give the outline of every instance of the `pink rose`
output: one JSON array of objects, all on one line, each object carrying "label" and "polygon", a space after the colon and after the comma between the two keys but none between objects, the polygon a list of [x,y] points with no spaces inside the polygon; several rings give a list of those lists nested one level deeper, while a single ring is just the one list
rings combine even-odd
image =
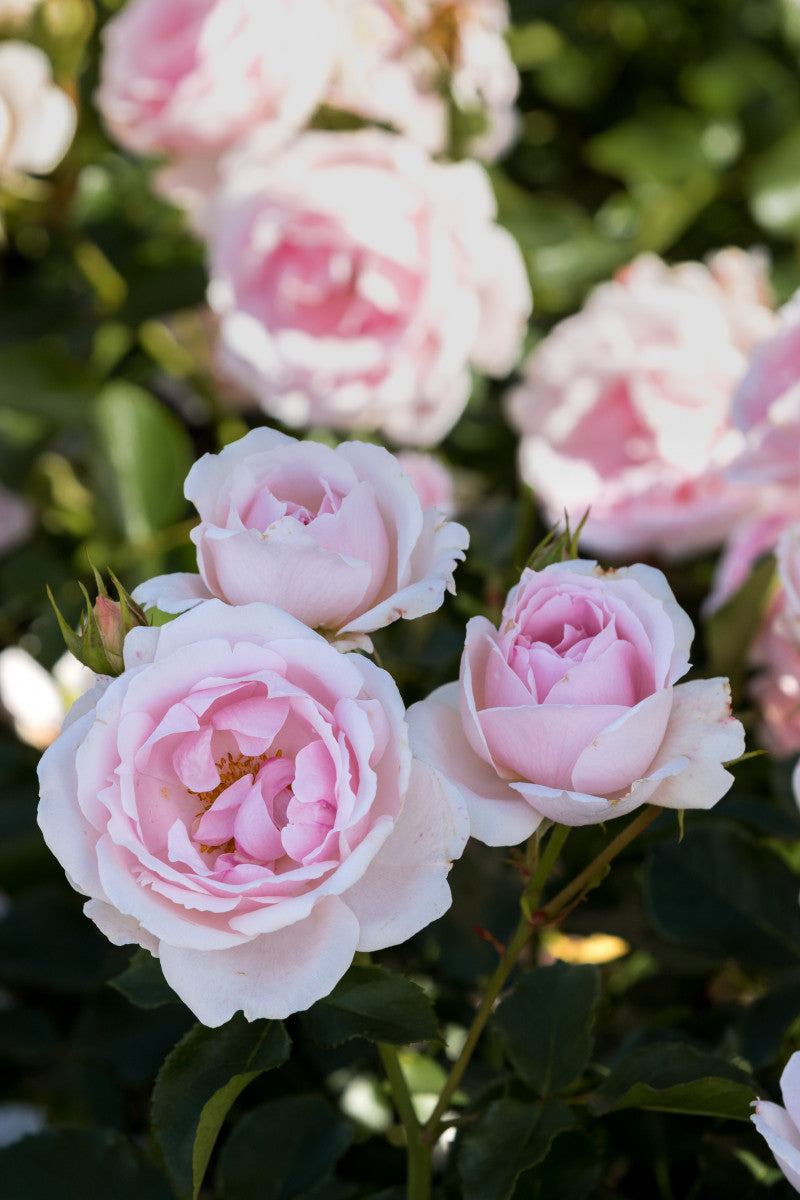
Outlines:
[{"label": "pink rose", "polygon": [[509,371],[516,360],[531,301],[520,251],[510,235],[494,223],[495,203],[487,175],[476,163],[439,164],[405,139],[375,129],[353,133],[318,132],[302,134],[280,158],[267,162],[252,148],[237,160],[209,220],[211,265],[210,304],[220,318],[220,366],[256,396],[266,412],[293,426],[319,423],[341,429],[382,429],[390,438],[407,444],[431,444],[442,438],[459,417],[470,391],[469,365],[498,375]]},{"label": "pink rose", "polygon": [[662,573],[643,564],[608,572],[591,562],[579,560],[550,566],[538,573],[527,569],[508,596],[499,629],[480,616],[468,623],[459,683],[447,684],[409,710],[413,753],[439,770],[462,794],[470,815],[472,835],[490,845],[514,845],[528,836],[544,817],[572,826],[602,822],[648,802],[670,808],[711,808],[728,789],[733,779],[720,763],[740,756],[744,747],[743,729],[730,713],[729,686],[724,678],[675,684],[686,672],[693,625],[675,600]]},{"label": "pink rose", "polygon": [[101,83],[96,102],[113,134],[126,148],[145,153],[214,157],[257,128],[274,148],[301,127],[323,96],[331,65],[333,26],[328,0],[131,0],[105,27]]},{"label": "pink rose", "polygon": [[760,1099],[755,1102],[755,1112],[750,1118],[758,1131],[765,1139],[781,1171],[795,1191],[800,1192],[800,1052],[796,1052],[791,1057],[781,1076],[780,1085],[785,1107]]},{"label": "pink rose", "polygon": [[48,58],[39,48],[24,42],[11,40],[0,43],[0,177],[12,176],[16,173],[47,174],[55,168],[64,156],[73,138],[77,120],[75,105],[67,93],[53,83],[52,68]]},{"label": "pink rose", "polygon": [[261,601],[278,605],[308,625],[347,635],[367,633],[402,617],[413,618],[433,611],[442,604],[446,588],[454,592],[453,571],[468,545],[468,532],[433,508],[424,513],[416,492],[395,458],[381,446],[346,441],[335,450],[312,441],[301,442],[270,429],[260,427],[216,455],[205,455],[192,467],[184,491],[197,508],[202,522],[190,534],[198,549],[199,575],[179,574],[159,577],[137,588],[135,598],[146,606],[174,613],[213,595],[233,605]]},{"label": "pink rose", "polygon": [[761,719],[759,734],[762,744],[774,755],[787,756],[800,750],[800,524],[796,521],[782,532],[776,545],[777,575],[776,590],[761,628],[750,650],[750,664],[757,669],[749,685],[749,692],[760,713]]},{"label": "pink rose", "polygon": [[329,104],[390,125],[435,155],[448,152],[450,138],[448,105],[441,83],[444,76],[461,111],[482,118],[487,128],[469,141],[470,156],[492,160],[508,148],[518,130],[514,105],[520,82],[504,37],[509,22],[506,0],[411,0],[400,5],[390,0],[336,0],[343,29],[334,75],[326,98]]},{"label": "pink rose", "polygon": [[583,539],[588,546],[615,557],[654,553],[677,558],[718,545],[750,504],[753,489],[729,479],[725,470],[741,449],[744,438],[730,423],[730,401],[754,340],[767,334],[774,317],[765,303],[762,260],[728,249],[711,258],[708,268],[691,262],[670,269],[652,254],[639,257],[612,281],[594,290],[581,313],[562,321],[530,356],[523,383],[510,394],[511,419],[521,433],[520,472],[538,494],[551,521],[561,520],[565,508],[575,522],[591,507]]},{"label": "pink rose", "polygon": [[796,487],[800,484],[800,292],[780,311],[778,331],[756,349],[748,370],[733,398],[732,411],[733,421],[746,437],[745,451],[733,465],[731,476],[760,484],[778,484]]},{"label": "pink rose", "polygon": [[90,897],[84,911],[115,944],[137,943],[158,956],[167,982],[206,1025],[220,1025],[241,1009],[248,1019],[288,1016],[326,995],[346,971],[356,950],[372,951],[403,941],[445,912],[451,900],[445,876],[466,841],[465,819],[450,806],[434,772],[410,761],[402,701],[391,677],[360,654],[343,655],[295,619],[265,604],[231,608],[213,600],[159,628],[136,628],[125,641],[126,671],[116,679],[104,679],[71,710],[63,732],[41,758],[39,822],[47,843],[62,863],[74,887]]}]

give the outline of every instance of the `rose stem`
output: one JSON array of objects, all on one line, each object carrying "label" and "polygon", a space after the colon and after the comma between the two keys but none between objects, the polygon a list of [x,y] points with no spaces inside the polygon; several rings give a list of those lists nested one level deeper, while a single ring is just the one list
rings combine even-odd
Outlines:
[{"label": "rose stem", "polygon": [[523,898],[523,914],[516,931],[493,975],[474,1018],[461,1052],[453,1066],[434,1110],[421,1132],[421,1138],[432,1144],[440,1134],[442,1116],[459,1084],[502,988],[525,946],[538,930],[557,919],[571,902],[590,886],[600,872],[662,812],[657,806],[647,806],[601,853],[543,908],[530,917],[525,913],[534,905],[569,831],[569,827],[556,826]]},{"label": "rose stem", "polygon": [[400,1063],[397,1047],[381,1042],[378,1048],[386,1075],[390,1086],[395,1107],[406,1133],[408,1170],[407,1175],[407,1200],[429,1200],[431,1189],[431,1144],[423,1139],[421,1126],[415,1114],[411,1097]]}]

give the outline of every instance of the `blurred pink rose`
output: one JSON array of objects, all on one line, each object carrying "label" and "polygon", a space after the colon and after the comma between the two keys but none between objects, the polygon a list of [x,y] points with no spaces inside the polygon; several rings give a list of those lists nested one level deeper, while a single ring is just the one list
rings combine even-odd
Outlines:
[{"label": "blurred pink rose", "polygon": [[746,437],[745,451],[733,465],[731,476],[760,484],[800,485],[800,292],[779,312],[779,328],[771,338],[759,346],[752,358],[751,364],[733,399],[732,410],[733,421]]},{"label": "blurred pink rose", "polygon": [[7,553],[29,537],[33,529],[34,521],[32,511],[28,505],[14,494],[0,485],[0,555]]},{"label": "blurred pink rose", "polygon": [[412,750],[462,792],[470,817],[472,835],[490,845],[514,845],[528,836],[544,817],[567,825],[584,825],[623,815],[647,802],[670,808],[711,808],[730,787],[733,777],[720,765],[744,752],[742,725],[731,716],[729,685],[724,678],[675,684],[689,669],[688,653],[693,631],[689,618],[677,604],[662,573],[643,564],[608,572],[591,562],[580,560],[551,566],[539,572],[527,570],[509,594],[498,630],[482,616],[468,623],[459,683],[447,684],[408,711]]},{"label": "blurred pink rose", "polygon": [[75,105],[66,93],[54,84],[50,61],[39,48],[24,42],[10,40],[0,43],[0,177],[17,173],[46,174],[53,170],[64,156],[73,138],[77,120]]},{"label": "blurred pink rose", "polygon": [[615,557],[651,553],[677,558],[718,545],[750,504],[753,489],[729,479],[724,470],[742,448],[743,437],[730,423],[731,396],[755,341],[768,335],[775,317],[767,305],[762,258],[731,249],[716,253],[707,266],[687,262],[671,268],[652,255],[640,256],[612,281],[595,289],[581,312],[561,322],[528,359],[523,383],[510,394],[510,415],[522,435],[520,473],[536,491],[551,521],[560,520],[565,508],[575,522],[592,506],[582,539],[586,545]]},{"label": "blurred pink rose", "polygon": [[39,0],[0,0],[0,22],[17,22],[26,19],[33,11],[39,2]]},{"label": "blurred pink rose", "polygon": [[442,604],[446,588],[454,592],[453,571],[469,543],[468,532],[433,508],[424,513],[420,499],[395,458],[381,446],[345,441],[335,449],[310,441],[301,442],[270,429],[260,427],[216,455],[205,455],[192,467],[184,491],[197,508],[202,521],[190,534],[198,549],[199,575],[179,574],[158,577],[139,587],[134,596],[143,605],[174,613],[213,595],[233,605],[261,601],[277,605],[309,625],[347,635],[367,633],[402,617],[416,617],[435,610]]},{"label": "blurred pink rose", "polygon": [[470,391],[470,367],[502,375],[514,365],[532,302],[521,254],[512,237],[494,223],[495,203],[487,175],[475,162],[441,165],[405,139],[375,129],[354,133],[306,132],[278,160],[266,161],[256,153],[243,155],[228,178],[210,222],[211,283],[208,297],[221,322],[220,363],[224,371],[255,394],[266,412],[291,425],[325,424],[340,429],[380,429],[398,442],[423,445],[436,443],[458,419]]},{"label": "blurred pink rose", "polygon": [[775,593],[762,626],[750,650],[750,663],[757,670],[749,684],[749,692],[760,713],[761,720],[759,734],[761,744],[774,755],[787,756],[800,750],[800,524],[796,521],[777,538],[776,554],[778,579]]},{"label": "blurred pink rose", "polygon": [[111,132],[127,148],[144,153],[166,153],[208,162],[256,128],[274,149],[300,128],[317,105],[327,84],[332,58],[332,19],[328,0],[132,0],[105,26],[101,84],[96,101]]},{"label": "blurred pink rose", "polygon": [[396,456],[403,472],[410,480],[419,498],[424,511],[434,508],[449,515],[453,514],[455,507],[453,480],[451,473],[443,463],[431,455],[422,452],[404,451]]},{"label": "blurred pink rose", "polygon": [[450,140],[448,105],[442,90],[442,77],[448,80],[454,100],[462,111],[484,121],[486,129],[468,142],[470,156],[492,160],[506,150],[516,134],[517,123],[514,105],[520,81],[504,37],[509,22],[506,0],[410,0],[399,5],[395,0],[336,0],[342,26],[335,72],[326,99],[332,105],[392,126],[433,154],[447,152]]},{"label": "blurred pink rose", "polygon": [[765,1139],[781,1171],[795,1191],[800,1192],[800,1051],[792,1055],[783,1072],[780,1082],[784,1108],[770,1101],[758,1099],[755,1103],[755,1112],[750,1118],[758,1131]]},{"label": "blurred pink rose", "polygon": [[137,628],[126,638],[126,672],[101,682],[71,709],[65,729],[41,759],[39,822],[48,845],[65,868],[74,887],[90,897],[84,911],[115,944],[138,943],[159,957],[166,980],[204,1024],[218,1026],[241,1009],[247,1018],[284,1017],[323,998],[343,975],[357,950],[369,951],[400,943],[442,914],[451,903],[446,874],[466,841],[466,819],[451,808],[435,773],[410,759],[402,701],[391,677],[360,654],[343,655],[292,617],[265,604],[232,608],[211,600],[161,628]]},{"label": "blurred pink rose", "polygon": [[704,604],[704,612],[712,613],[729,601],[747,580],[758,559],[774,550],[781,534],[789,524],[800,519],[800,496],[797,489],[764,487],[759,489],[753,497],[751,511],[731,531],[716,567],[712,589]]}]

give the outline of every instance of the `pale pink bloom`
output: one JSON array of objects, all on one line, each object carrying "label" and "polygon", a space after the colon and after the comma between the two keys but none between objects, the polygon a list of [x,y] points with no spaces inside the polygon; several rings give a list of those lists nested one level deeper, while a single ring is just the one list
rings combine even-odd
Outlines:
[{"label": "pale pink bloom", "polygon": [[777,562],[777,589],[760,630],[751,648],[750,661],[757,671],[749,684],[749,691],[761,714],[760,741],[769,751],[778,756],[787,756],[800,750],[800,524],[796,521],[784,530],[778,539],[775,551]]},{"label": "pale pink bloom", "polygon": [[518,130],[514,105],[520,82],[503,36],[509,24],[506,0],[336,0],[342,26],[335,72],[326,98],[329,104],[390,125],[435,155],[447,151],[449,143],[449,121],[446,101],[442,93],[442,78],[447,79],[457,105],[466,113],[475,114],[484,120],[487,129],[469,142],[471,156],[491,160],[508,148]]},{"label": "pale pink bloom", "polygon": [[26,539],[31,534],[34,523],[33,515],[29,506],[17,496],[0,485],[0,555],[7,553]]},{"label": "pale pink bloom", "polygon": [[40,49],[25,42],[10,40],[0,43],[0,177],[18,174],[48,174],[61,161],[73,138],[77,119],[75,105],[66,93],[54,84],[50,61]]},{"label": "pale pink bloom", "polygon": [[241,1009],[247,1019],[285,1017],[327,995],[348,968],[356,951],[374,951],[403,941],[445,912],[451,900],[446,875],[466,840],[466,817],[450,805],[444,786],[430,769],[411,761],[402,701],[391,677],[361,654],[341,654],[320,636],[277,608],[260,604],[233,608],[212,600],[158,628],[136,628],[125,641],[126,671],[101,683],[71,710],[62,734],[41,759],[39,820],[46,842],[65,868],[73,887],[90,897],[84,911],[115,944],[137,943],[159,957],[166,980],[204,1024],[217,1026]]},{"label": "pale pink bloom", "polygon": [[213,164],[215,157],[257,128],[274,151],[304,124],[325,91],[332,60],[332,14],[327,0],[132,0],[105,26],[101,84],[96,102],[111,132],[127,148],[141,152],[196,158]]},{"label": "pale pink bloom", "polygon": [[611,282],[596,288],[581,312],[561,322],[529,357],[523,383],[510,394],[510,415],[522,435],[519,470],[534,489],[552,521],[560,520],[565,509],[575,522],[591,507],[583,539],[588,546],[615,557],[651,553],[677,558],[718,545],[751,503],[752,487],[729,480],[725,469],[742,449],[743,436],[730,422],[731,397],[755,341],[768,333],[775,318],[765,302],[764,268],[761,257],[727,249],[712,257],[708,266],[689,262],[670,268],[653,255],[640,256]]},{"label": "pale pink bloom", "polygon": [[472,835],[490,845],[514,845],[530,835],[544,817],[570,826],[602,822],[648,803],[676,809],[712,807],[730,787],[733,778],[721,765],[743,753],[743,727],[731,716],[729,684],[724,678],[676,683],[689,669],[688,653],[694,629],[660,571],[642,564],[607,572],[593,562],[578,560],[525,572],[508,596],[498,630],[484,617],[474,617],[468,624],[459,682],[445,685],[408,711],[413,753],[433,766],[463,795],[470,817]]},{"label": "pale pink bloom", "polygon": [[744,452],[733,465],[731,476],[759,484],[800,485],[800,292],[779,312],[779,328],[771,338],[759,346],[752,358],[750,366],[733,399],[732,414],[734,423],[747,436]]},{"label": "pale pink bloom", "polygon": [[423,452],[405,451],[396,455],[403,472],[410,480],[419,498],[424,511],[434,508],[451,516],[455,509],[453,478],[447,467],[432,455]]},{"label": "pale pink bloom", "polygon": [[395,457],[379,445],[346,441],[335,449],[310,441],[299,441],[268,428],[258,428],[217,455],[206,454],[191,468],[184,491],[197,508],[202,521],[190,534],[197,547],[200,575],[178,574],[158,577],[138,587],[134,597],[146,606],[176,613],[213,595],[233,605],[261,601],[279,606],[310,626],[346,635],[368,633],[401,617],[412,618],[434,611],[442,604],[445,590],[454,591],[453,571],[468,545],[468,531],[432,507],[424,512],[419,497]]},{"label": "pale pink bloom", "polygon": [[704,604],[704,612],[712,613],[729,601],[747,580],[758,559],[774,550],[781,534],[789,525],[800,519],[800,495],[797,487],[766,486],[757,489],[752,499],[751,510],[731,531],[716,567],[712,589]]},{"label": "pale pink bloom", "polygon": [[800,1051],[792,1055],[783,1072],[780,1083],[785,1108],[770,1101],[756,1099],[755,1112],[750,1118],[758,1131],[765,1139],[781,1171],[796,1192],[800,1192]]},{"label": "pale pink bloom", "polygon": [[220,319],[220,366],[257,397],[266,412],[293,426],[319,423],[341,429],[379,429],[399,443],[424,445],[438,442],[457,420],[470,393],[470,367],[503,375],[515,364],[532,302],[520,250],[510,235],[495,223],[495,203],[487,175],[476,163],[438,164],[406,139],[376,129],[351,133],[314,132],[301,135],[279,159],[268,161],[251,145],[228,176],[210,221],[210,303]]}]

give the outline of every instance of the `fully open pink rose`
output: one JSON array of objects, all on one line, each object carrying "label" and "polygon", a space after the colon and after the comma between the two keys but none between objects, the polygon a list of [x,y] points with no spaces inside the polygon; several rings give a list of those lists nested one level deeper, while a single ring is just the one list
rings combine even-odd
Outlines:
[{"label": "fully open pink rose", "polygon": [[300,128],[319,101],[325,89],[332,60],[332,23],[328,0],[131,0],[105,27],[101,86],[96,99],[110,130],[123,145],[136,151],[184,156],[216,156],[256,128],[275,147]]},{"label": "fully open pink rose", "polygon": [[675,684],[689,668],[688,654],[693,628],[660,571],[641,565],[605,572],[594,563],[580,560],[551,566],[537,573],[527,569],[507,599],[499,629],[481,616],[469,621],[459,683],[447,684],[408,711],[414,753],[435,767],[461,791],[470,814],[472,835],[490,845],[513,845],[527,837],[544,817],[572,826],[601,822],[649,802],[671,808],[711,808],[728,789],[733,779],[721,764],[743,753],[743,729],[730,713],[728,681],[721,679]]},{"label": "fully open pink rose", "polygon": [[775,319],[767,303],[764,267],[761,257],[730,249],[714,255],[707,266],[688,262],[671,268],[652,255],[641,255],[612,281],[595,289],[581,312],[561,322],[534,351],[527,364],[523,383],[510,396],[511,418],[521,433],[520,472],[535,490],[552,521],[560,520],[565,509],[576,522],[591,508],[582,539],[587,546],[617,558],[652,553],[678,558],[718,545],[751,504],[753,488],[730,478],[725,470],[743,447],[743,434],[731,424],[730,401],[754,343],[769,334]]},{"label": "fully open pink rose", "polygon": [[220,321],[220,367],[258,399],[264,410],[294,427],[317,423],[340,429],[380,429],[397,442],[420,445],[438,442],[460,416],[470,391],[470,367],[502,375],[514,366],[532,301],[521,255],[512,237],[494,223],[495,203],[487,175],[476,163],[440,164],[404,138],[374,129],[354,133],[313,132],[301,135],[279,159],[266,159],[252,142],[229,175],[209,218],[211,284],[208,298]]},{"label": "fully open pink rose", "polygon": [[757,1130],[765,1139],[781,1171],[796,1192],[800,1192],[800,1052],[796,1052],[791,1057],[781,1076],[780,1085],[785,1108],[773,1102],[759,1099],[755,1102],[755,1112],[750,1118]]},{"label": "fully open pink rose", "polygon": [[158,577],[137,588],[135,598],[144,605],[175,613],[214,595],[233,605],[262,600],[279,606],[309,625],[341,634],[365,634],[402,617],[413,618],[436,610],[443,601],[445,589],[454,591],[453,571],[469,543],[468,531],[433,508],[424,512],[418,495],[396,459],[385,449],[368,443],[344,442],[335,450],[312,441],[301,441],[262,427],[215,455],[205,455],[190,471],[184,491],[200,512],[201,524],[191,532],[198,551],[199,575],[179,574]]},{"label": "fully open pink rose", "polygon": [[73,138],[77,120],[75,105],[68,94],[54,84],[50,61],[39,48],[22,41],[0,42],[0,177],[12,176],[17,173],[46,174],[53,170],[63,157]]},{"label": "fully open pink rose", "polygon": [[470,156],[491,160],[507,149],[518,128],[513,107],[520,82],[504,37],[509,20],[506,0],[403,0],[334,0],[342,26],[333,79],[326,98],[330,104],[392,126],[435,155],[449,150],[449,113],[442,83],[446,79],[458,108],[483,122],[485,131],[469,140]]},{"label": "fully open pink rose", "polygon": [[369,951],[402,942],[441,914],[451,903],[446,874],[466,841],[466,819],[449,802],[435,772],[410,760],[402,700],[391,677],[360,654],[343,655],[292,617],[265,604],[231,608],[213,600],[159,628],[136,628],[125,641],[126,672],[102,681],[72,708],[63,733],[41,758],[39,821],[48,845],[63,864],[74,887],[90,897],[84,910],[115,944],[138,943],[159,957],[167,981],[204,1024],[219,1025],[241,1009],[248,1019],[287,1016],[326,995],[349,967],[355,950]]}]

